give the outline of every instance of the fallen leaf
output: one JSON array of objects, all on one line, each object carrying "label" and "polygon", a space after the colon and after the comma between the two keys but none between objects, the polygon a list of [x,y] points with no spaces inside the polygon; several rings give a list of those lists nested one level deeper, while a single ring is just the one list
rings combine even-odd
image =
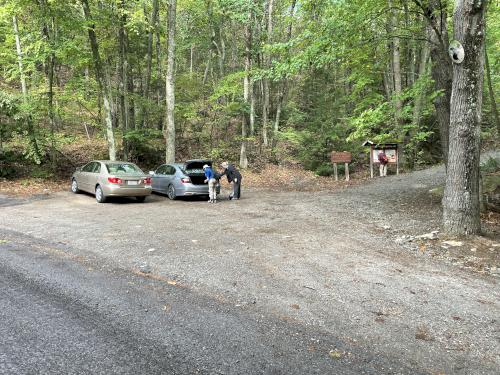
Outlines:
[{"label": "fallen leaf", "polygon": [[295,309],[300,309],[300,306],[297,304],[292,304],[291,307]]},{"label": "fallen leaf", "polygon": [[177,285],[177,282],[173,280],[169,280],[166,282],[170,285]]},{"label": "fallen leaf", "polygon": [[330,357],[335,359],[339,359],[343,357],[345,353],[344,352],[337,349],[336,349],[329,351],[329,355]]}]

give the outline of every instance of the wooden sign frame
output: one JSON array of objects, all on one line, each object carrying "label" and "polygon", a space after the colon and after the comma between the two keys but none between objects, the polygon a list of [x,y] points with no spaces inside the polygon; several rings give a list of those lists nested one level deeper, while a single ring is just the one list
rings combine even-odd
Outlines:
[{"label": "wooden sign frame", "polygon": [[340,163],[344,163],[345,167],[345,177],[346,181],[350,181],[349,172],[349,164],[352,160],[352,153],[350,152],[340,152],[332,151],[331,156],[331,161],[333,165],[334,169],[335,182],[336,181],[338,181],[338,169],[337,164]]}]

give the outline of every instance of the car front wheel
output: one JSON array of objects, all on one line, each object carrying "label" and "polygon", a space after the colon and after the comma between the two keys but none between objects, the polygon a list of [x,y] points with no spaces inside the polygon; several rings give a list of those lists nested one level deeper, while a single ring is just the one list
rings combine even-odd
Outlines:
[{"label": "car front wheel", "polygon": [[169,185],[167,193],[169,199],[174,200],[175,200],[177,196],[176,195],[175,187],[173,185]]},{"label": "car front wheel", "polygon": [[105,197],[101,187],[98,185],[96,188],[95,193],[96,201],[99,203],[103,203],[106,201],[106,197]]},{"label": "car front wheel", "polygon": [[80,192],[79,187],[78,189],[78,184],[75,178],[73,178],[72,181],[71,187],[71,191],[76,194]]}]

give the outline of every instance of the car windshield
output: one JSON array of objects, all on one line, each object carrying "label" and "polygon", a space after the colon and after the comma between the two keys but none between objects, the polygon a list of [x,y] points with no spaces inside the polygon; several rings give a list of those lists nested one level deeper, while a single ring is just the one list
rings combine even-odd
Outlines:
[{"label": "car windshield", "polygon": [[144,173],[140,168],[133,164],[129,163],[106,163],[107,171],[108,169],[109,174],[144,174]]}]

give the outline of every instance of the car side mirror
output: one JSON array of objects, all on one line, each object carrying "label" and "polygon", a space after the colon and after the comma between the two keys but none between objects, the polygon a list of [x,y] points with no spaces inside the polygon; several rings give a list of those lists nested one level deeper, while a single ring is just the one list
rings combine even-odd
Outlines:
[{"label": "car side mirror", "polygon": [[149,171],[149,172],[150,175],[154,175],[156,173],[153,171]]}]

